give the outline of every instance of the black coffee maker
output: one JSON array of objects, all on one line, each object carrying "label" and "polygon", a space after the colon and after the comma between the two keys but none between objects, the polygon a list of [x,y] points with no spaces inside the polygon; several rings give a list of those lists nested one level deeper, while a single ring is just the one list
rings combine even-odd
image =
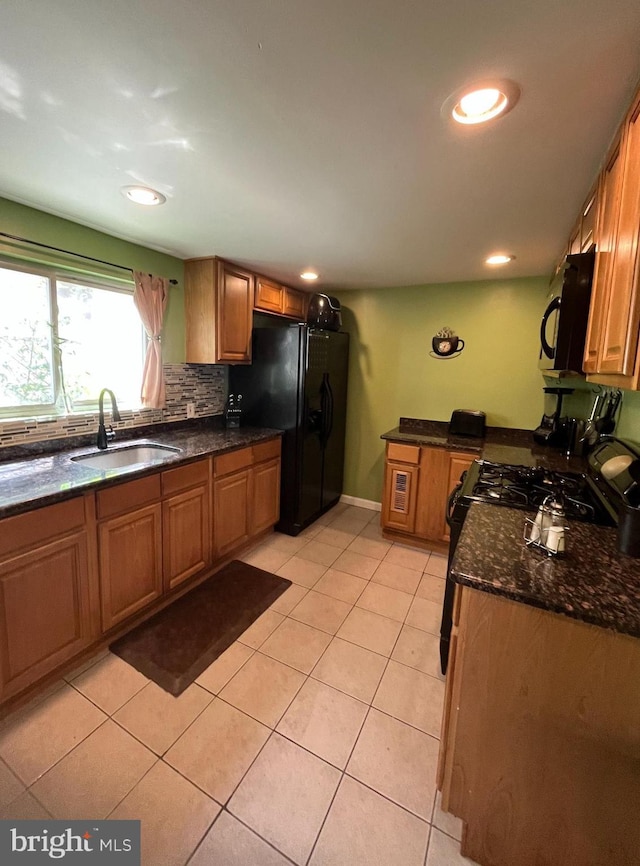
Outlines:
[{"label": "black coffee maker", "polygon": [[562,402],[564,394],[572,394],[574,389],[554,387],[547,387],[543,388],[545,394],[544,413],[540,425],[534,430],[533,437],[538,444],[552,446],[562,445],[566,434],[561,419]]}]

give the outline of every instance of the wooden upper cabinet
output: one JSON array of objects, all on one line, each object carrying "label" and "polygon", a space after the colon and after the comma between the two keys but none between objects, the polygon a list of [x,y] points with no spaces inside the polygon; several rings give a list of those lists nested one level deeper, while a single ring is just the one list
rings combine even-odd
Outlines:
[{"label": "wooden upper cabinet", "polygon": [[616,235],[617,218],[619,208],[621,152],[621,142],[618,138],[612,149],[600,179],[599,206],[597,220],[597,249],[583,368],[588,373],[598,372],[599,367],[599,356],[602,344],[603,325],[607,310]]},{"label": "wooden upper cabinet", "polygon": [[208,258],[185,261],[186,359],[188,363],[251,363],[252,312],[254,300],[255,275],[219,258]]},{"label": "wooden upper cabinet", "polygon": [[610,298],[604,323],[602,355],[600,371],[604,373],[615,373],[630,377],[634,372],[638,339],[638,244],[640,233],[640,99],[638,99],[629,118],[622,145],[622,174],[620,190],[619,214],[615,247],[610,279]]},{"label": "wooden upper cabinet", "polygon": [[301,321],[304,321],[306,310],[306,293],[285,287],[284,290],[283,314]]},{"label": "wooden upper cabinet", "polygon": [[256,280],[254,305],[256,309],[279,314],[283,312],[283,302],[284,288],[280,285],[259,276]]},{"label": "wooden upper cabinet", "polygon": [[597,181],[589,194],[582,210],[580,225],[580,252],[588,252],[595,243],[597,218],[599,197],[599,184]]},{"label": "wooden upper cabinet", "polygon": [[579,253],[581,250],[581,220],[580,218],[574,227],[569,238],[568,249],[569,254]]},{"label": "wooden upper cabinet", "polygon": [[638,389],[640,382],[640,352],[638,342],[638,333],[640,322],[640,92],[636,97],[609,154],[600,179],[600,200],[596,234],[597,252],[584,364],[589,380],[623,388]]},{"label": "wooden upper cabinet", "polygon": [[281,285],[265,277],[256,276],[254,308],[262,312],[274,313],[299,320],[304,320],[306,308],[306,296],[304,292]]}]

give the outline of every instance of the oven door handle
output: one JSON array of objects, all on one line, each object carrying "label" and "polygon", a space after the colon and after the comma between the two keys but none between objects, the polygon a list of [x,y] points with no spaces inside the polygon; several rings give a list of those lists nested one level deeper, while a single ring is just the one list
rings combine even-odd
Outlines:
[{"label": "oven door handle", "polygon": [[464,477],[467,473],[465,472],[458,483],[449,495],[445,514],[447,525],[452,526],[452,516],[458,499],[463,486]]}]

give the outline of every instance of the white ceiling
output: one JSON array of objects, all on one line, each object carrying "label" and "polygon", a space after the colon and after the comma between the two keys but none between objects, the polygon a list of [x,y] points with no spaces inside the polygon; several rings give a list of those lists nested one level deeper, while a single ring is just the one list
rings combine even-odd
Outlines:
[{"label": "white ceiling", "polygon": [[[640,75],[640,3],[636,0],[492,0],[107,0],[3,0],[0,16],[0,194],[180,257],[218,254],[295,285],[302,268],[317,267],[324,288],[407,285],[494,277],[483,257],[500,248],[518,256],[499,276],[549,273]],[[462,85],[493,76],[514,79],[522,89],[521,101],[511,113],[484,128],[452,127],[439,114],[444,100]],[[123,199],[119,188],[132,183],[148,184],[168,196],[164,207],[144,209]]]}]

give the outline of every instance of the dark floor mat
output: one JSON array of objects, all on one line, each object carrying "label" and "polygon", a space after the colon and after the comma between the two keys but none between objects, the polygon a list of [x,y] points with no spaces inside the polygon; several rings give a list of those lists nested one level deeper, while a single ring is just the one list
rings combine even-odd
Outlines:
[{"label": "dark floor mat", "polygon": [[110,650],[175,697],[183,691],[227,648],[291,585],[290,581],[235,559],[194,589],[111,645]]}]

